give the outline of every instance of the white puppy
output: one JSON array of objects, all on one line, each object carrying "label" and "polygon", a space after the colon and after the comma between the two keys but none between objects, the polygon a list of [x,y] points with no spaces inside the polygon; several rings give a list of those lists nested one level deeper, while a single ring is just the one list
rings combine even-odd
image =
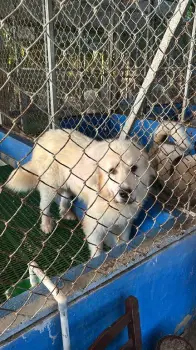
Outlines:
[{"label": "white puppy", "polygon": [[60,207],[60,215],[68,219],[73,215],[70,210],[70,198],[72,194],[82,199],[88,205],[83,222],[83,228],[90,248],[91,256],[98,256],[103,248],[103,242],[113,248],[118,242],[129,241],[131,223],[138,213],[148,193],[150,185],[155,174],[148,161],[148,155],[144,152],[130,140],[116,140],[94,141],[78,132],[71,130],[50,130],[40,137],[36,144],[32,154],[32,160],[22,167],[13,171],[7,182],[7,186],[14,191],[27,191],[37,187],[40,193],[40,206],[42,217],[41,229],[46,233],[52,232],[53,224],[50,214],[50,205],[57,195],[61,196]]}]

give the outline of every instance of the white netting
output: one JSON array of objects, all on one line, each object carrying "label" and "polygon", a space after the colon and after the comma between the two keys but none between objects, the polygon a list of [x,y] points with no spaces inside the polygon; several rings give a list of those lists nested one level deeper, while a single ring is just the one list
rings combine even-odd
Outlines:
[{"label": "white netting", "polygon": [[[8,166],[1,166],[0,259],[0,295],[1,311],[8,310],[11,314],[1,326],[1,336],[24,314],[32,296],[39,298],[29,279],[28,264],[35,260],[48,277],[54,277],[61,288],[68,284],[66,293],[73,293],[78,287],[84,272],[88,271],[81,283],[83,288],[99,277],[115,271],[116,267],[129,264],[148,255],[152,248],[159,248],[182,235],[187,228],[192,229],[195,221],[195,180],[196,158],[194,150],[196,138],[195,119],[196,108],[195,49],[196,14],[194,1],[170,1],[82,0],[78,1],[38,0],[4,0],[0,5],[0,113],[2,126],[0,155],[2,159],[15,167],[18,160],[16,173]],[[9,306],[9,299],[24,291],[29,291],[16,310]],[[40,293],[38,306],[30,316],[34,317],[47,304],[50,294]],[[83,264],[71,281],[66,274],[72,267]],[[94,265],[92,259],[101,254],[100,260]],[[27,148],[20,147],[23,141]],[[108,265],[107,258],[113,259]]]}]

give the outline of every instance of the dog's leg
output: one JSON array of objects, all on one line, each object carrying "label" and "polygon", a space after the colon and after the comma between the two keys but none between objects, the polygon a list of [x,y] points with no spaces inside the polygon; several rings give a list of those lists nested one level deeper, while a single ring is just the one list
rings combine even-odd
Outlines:
[{"label": "dog's leg", "polygon": [[127,226],[123,228],[118,226],[114,226],[112,229],[111,236],[113,236],[114,245],[110,247],[112,248],[118,245],[129,242],[130,238],[131,226],[131,224],[128,224]]},{"label": "dog's leg", "polygon": [[39,185],[40,199],[40,209],[42,213],[41,230],[45,233],[50,233],[52,230],[54,225],[53,224],[53,220],[50,216],[50,208],[51,204],[54,199],[56,195],[56,194],[55,190],[43,184],[40,187]]},{"label": "dog's leg", "polygon": [[83,228],[89,247],[91,258],[99,256],[102,253],[103,249],[103,243],[105,232],[105,227],[104,227],[98,223],[97,222],[96,220],[87,216],[86,215],[83,221]]},{"label": "dog's leg", "polygon": [[70,207],[71,204],[70,203],[71,193],[68,191],[61,191],[61,193],[57,195],[57,199],[59,206],[59,213],[61,217],[67,220],[75,220],[76,218],[75,214],[72,211]]},{"label": "dog's leg", "polygon": [[131,226],[130,222],[123,230],[121,229],[122,231],[123,232],[118,235],[120,236],[117,236],[117,244],[128,243],[130,240]]},{"label": "dog's leg", "polygon": [[116,234],[112,233],[113,232],[108,232],[105,237],[104,240],[104,242],[108,247],[113,248],[115,247],[117,243]]}]

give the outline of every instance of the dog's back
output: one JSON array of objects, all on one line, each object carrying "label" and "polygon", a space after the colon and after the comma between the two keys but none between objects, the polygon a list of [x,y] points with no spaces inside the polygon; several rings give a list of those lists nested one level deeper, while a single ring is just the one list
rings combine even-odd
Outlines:
[{"label": "dog's back", "polygon": [[34,163],[39,161],[38,168],[41,164],[42,168],[45,163],[47,167],[49,161],[52,162],[56,160],[61,164],[65,165],[71,168],[74,166],[81,157],[85,148],[91,143],[91,140],[87,137],[76,131],[66,129],[63,130],[51,130],[45,133],[37,142],[33,152],[32,160]]},{"label": "dog's back", "polygon": [[7,187],[15,191],[20,191],[25,192],[37,186],[40,181],[56,188],[62,186],[62,185],[70,175],[70,171],[78,164],[84,155],[84,151],[92,141],[87,137],[76,131],[64,129],[66,130],[50,130],[43,134],[36,142],[32,154],[32,159],[22,167],[12,172],[7,182]]}]

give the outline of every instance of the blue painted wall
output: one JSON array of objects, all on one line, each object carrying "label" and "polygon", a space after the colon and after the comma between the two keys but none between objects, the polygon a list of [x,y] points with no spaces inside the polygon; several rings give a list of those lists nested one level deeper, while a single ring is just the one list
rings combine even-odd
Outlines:
[{"label": "blue painted wall", "polygon": [[[187,315],[195,316],[196,306],[196,256],[195,252],[196,242],[196,234],[192,234],[171,245],[137,266],[116,277],[89,294],[85,295],[69,307],[69,320],[72,350],[87,350],[89,346],[101,332],[123,313],[124,309],[124,301],[128,296],[133,295],[137,297],[139,301],[143,342],[143,350],[153,350],[156,343],[159,338],[167,334],[176,332],[174,331]],[[15,349],[18,350],[34,349],[47,350],[53,349],[58,350],[62,349],[60,330],[60,324],[58,315],[55,315],[35,325],[35,327],[24,333],[9,343],[0,347],[0,349],[7,350]],[[125,330],[108,349],[113,350],[118,350],[125,340],[127,336]],[[179,331],[179,333],[183,331],[182,327]]]},{"label": "blue painted wall", "polygon": [[20,161],[22,165],[31,159],[33,143],[21,137],[18,137],[12,134],[6,134],[5,131],[0,129],[0,153],[2,152],[6,155],[8,156],[8,161],[7,162],[9,165],[9,157],[11,157],[11,158],[16,161]]}]

